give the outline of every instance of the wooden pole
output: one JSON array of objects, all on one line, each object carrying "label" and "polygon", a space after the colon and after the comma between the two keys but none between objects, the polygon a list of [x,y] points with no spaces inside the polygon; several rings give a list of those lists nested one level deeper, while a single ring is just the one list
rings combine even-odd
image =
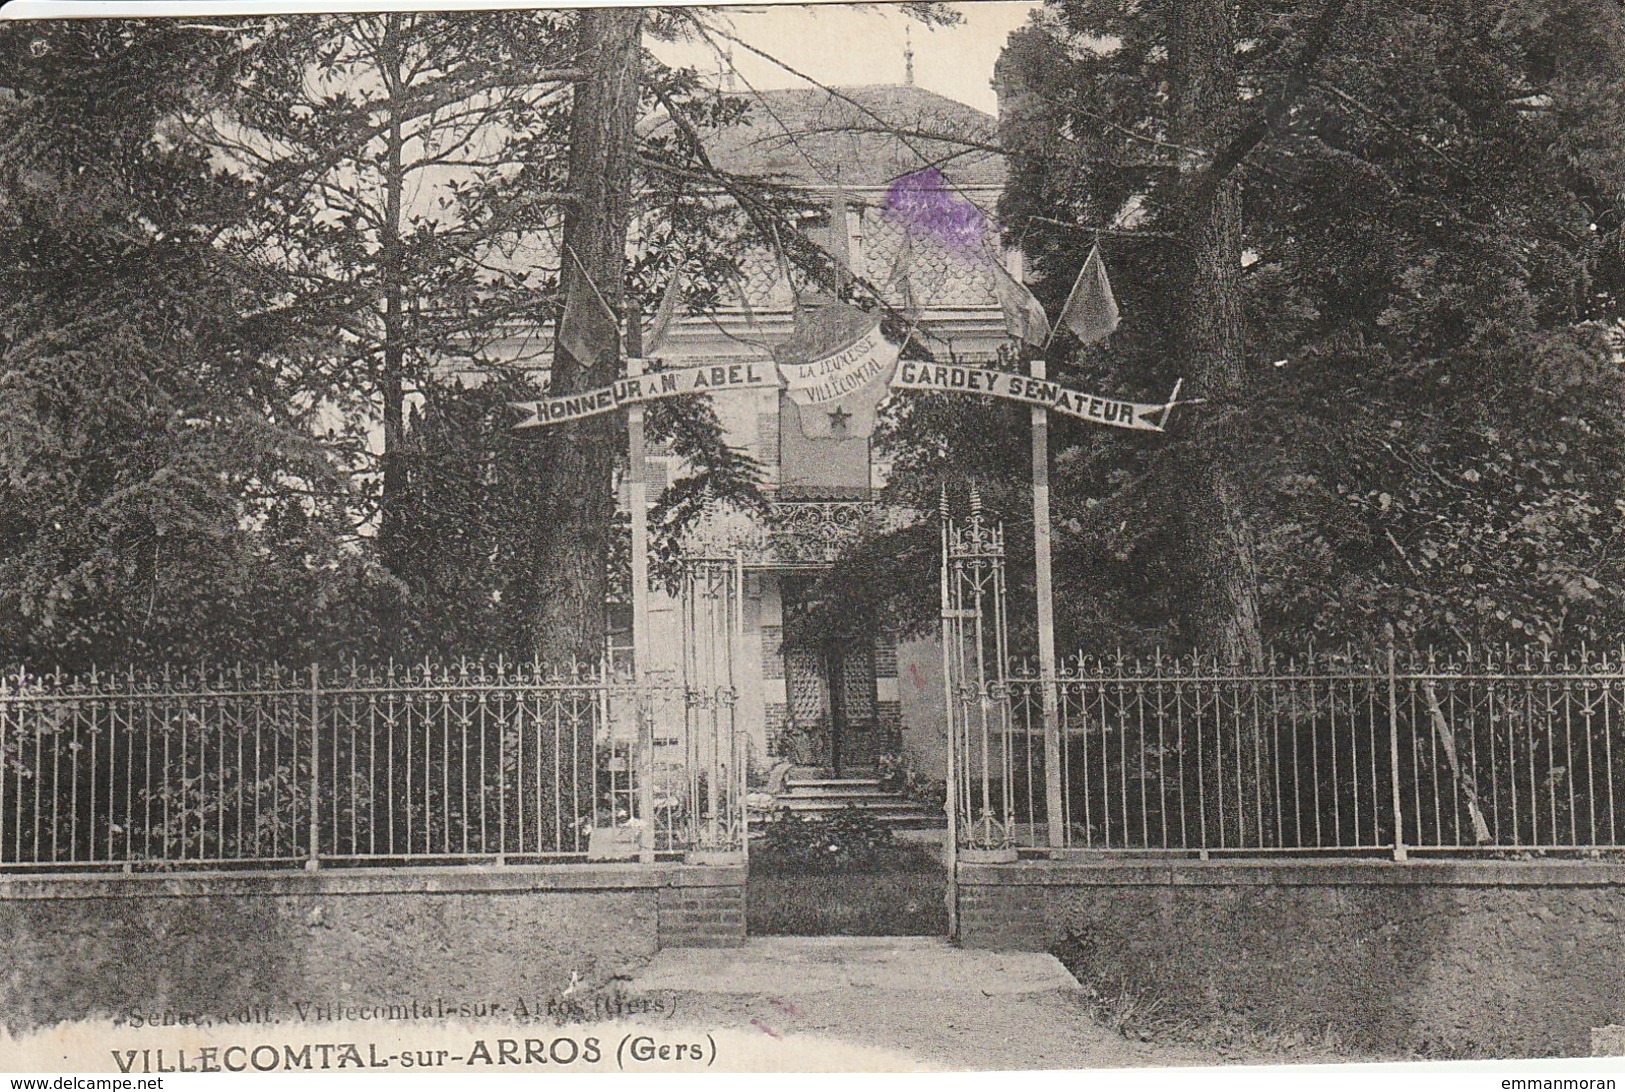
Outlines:
[{"label": "wooden pole", "polygon": [[[1053,607],[1052,553],[1052,533],[1050,515],[1048,412],[1046,408],[1034,405],[1031,410],[1032,454],[1032,484],[1039,663],[1042,697],[1046,810],[1049,846],[1061,849],[1065,844],[1065,811],[1061,788],[1061,753]],[[1043,380],[1047,374],[1045,360],[1036,359],[1031,362],[1030,373],[1034,379]]]},{"label": "wooden pole", "polygon": [[[628,450],[628,505],[630,510],[632,638],[634,657],[635,712],[638,732],[639,804],[644,833],[640,841],[640,862],[654,864],[656,827],[653,787],[655,765],[652,715],[648,700],[647,680],[650,663],[647,494],[647,455],[643,404],[637,402],[627,407]],[[627,376],[632,379],[643,374],[641,312],[634,301],[626,309]]]},{"label": "wooden pole", "polygon": [[956,699],[953,664],[960,651],[950,646],[958,641],[959,630],[952,613],[958,604],[950,592],[950,583],[957,578],[950,571],[950,519],[946,486],[942,486],[939,505],[940,549],[940,643],[945,701],[944,710],[948,732],[948,752],[945,806],[947,821],[944,860],[948,879],[946,897],[950,939],[959,939],[957,866],[958,856],[959,780],[958,757],[960,742],[955,709]]}]

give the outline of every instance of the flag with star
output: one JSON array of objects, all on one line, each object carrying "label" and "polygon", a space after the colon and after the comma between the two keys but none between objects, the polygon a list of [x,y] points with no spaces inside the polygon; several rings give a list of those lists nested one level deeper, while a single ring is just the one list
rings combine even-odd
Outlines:
[{"label": "flag with star", "polygon": [[866,439],[873,433],[879,402],[886,397],[900,348],[884,336],[878,317],[845,302],[810,296],[802,302],[793,336],[774,348],[774,357],[780,373],[788,416],[794,416],[800,434],[809,439]]}]

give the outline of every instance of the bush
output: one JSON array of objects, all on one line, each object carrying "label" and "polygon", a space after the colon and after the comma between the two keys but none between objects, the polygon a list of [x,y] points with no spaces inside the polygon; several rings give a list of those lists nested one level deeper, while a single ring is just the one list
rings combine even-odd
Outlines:
[{"label": "bush", "polygon": [[763,825],[762,863],[779,869],[818,872],[834,872],[872,867],[893,843],[892,832],[860,808],[847,808],[829,817],[799,817],[786,807]]}]

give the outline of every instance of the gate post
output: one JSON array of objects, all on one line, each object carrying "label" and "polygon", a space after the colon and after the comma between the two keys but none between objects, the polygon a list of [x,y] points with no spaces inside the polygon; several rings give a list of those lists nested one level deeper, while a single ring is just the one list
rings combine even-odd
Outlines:
[{"label": "gate post", "polygon": [[948,754],[945,802],[947,825],[944,858],[948,880],[946,893],[949,938],[959,940],[957,864],[958,860],[959,769],[958,762],[959,743],[950,647],[951,633],[950,565],[950,518],[947,488],[944,484],[940,497],[940,646],[945,699],[944,712],[948,734]]},{"label": "gate post", "polygon": [[1387,629],[1387,678],[1389,713],[1389,736],[1391,787],[1393,798],[1392,812],[1394,825],[1393,857],[1396,862],[1406,862],[1408,857],[1403,834],[1403,819],[1401,786],[1399,768],[1399,740],[1396,661],[1393,630],[1390,625]]},{"label": "gate post", "polygon": [[[1064,815],[1060,770],[1061,758],[1058,687],[1056,669],[1051,539],[1048,433],[1048,413],[1046,407],[1035,405],[1031,411],[1032,480],[1038,651],[1041,685],[1046,806],[1045,810],[1049,847],[1064,847]],[[1046,379],[1046,361],[1036,358],[1030,365],[1031,377],[1040,380]]]},{"label": "gate post", "polygon": [[[647,684],[650,654],[648,624],[648,547],[646,467],[646,447],[643,404],[637,402],[627,407],[629,461],[628,476],[628,506],[630,510],[632,623],[634,713],[637,729],[638,805],[643,824],[638,857],[642,864],[655,863],[656,820],[653,801],[653,785],[655,769],[653,727]],[[645,367],[641,355],[641,315],[635,303],[628,308],[626,337],[630,351],[626,362],[628,378],[640,377]]]},{"label": "gate post", "polygon": [[730,755],[734,765],[731,787],[730,822],[737,821],[741,856],[747,862],[749,855],[749,816],[747,804],[750,745],[739,727],[739,679],[737,675],[743,660],[744,614],[744,555],[736,550],[733,560],[732,586],[730,592],[732,608],[728,672],[728,686],[733,700],[729,716]]}]

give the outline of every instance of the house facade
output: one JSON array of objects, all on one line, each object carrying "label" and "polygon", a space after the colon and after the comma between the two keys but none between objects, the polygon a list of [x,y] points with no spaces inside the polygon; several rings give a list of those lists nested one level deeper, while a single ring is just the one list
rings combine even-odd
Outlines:
[{"label": "house facade", "polygon": [[[693,534],[686,551],[694,556],[742,557],[742,633],[736,665],[738,726],[748,734],[751,760],[763,768],[785,760],[820,768],[831,778],[863,778],[901,758],[927,778],[940,779],[946,770],[947,725],[940,652],[934,639],[899,639],[867,618],[850,618],[839,638],[814,645],[796,640],[796,622],[816,581],[857,533],[907,515],[883,510],[874,499],[889,471],[861,405],[800,405],[784,390],[737,391],[713,400],[730,444],[747,452],[761,464],[772,514],[766,519],[719,512]],[[741,123],[719,135],[708,153],[721,170],[771,178],[804,190],[823,213],[803,224],[803,232],[897,309],[916,316],[911,335],[936,359],[975,364],[991,363],[1008,339],[989,264],[998,242],[993,216],[1004,178],[1003,159],[990,150],[996,120],[970,107],[907,85],[763,92],[752,96]],[[657,354],[665,366],[762,360],[765,353],[799,344],[812,354],[839,350],[841,307],[797,280],[781,257],[765,249],[744,255],[741,293],[712,314],[679,318]],[[895,199],[900,179],[937,179],[943,201],[979,210],[955,237],[917,229]],[[656,592],[650,606],[651,670],[677,672],[684,639],[681,603]],[[682,470],[670,455],[651,459],[650,497]]]}]

